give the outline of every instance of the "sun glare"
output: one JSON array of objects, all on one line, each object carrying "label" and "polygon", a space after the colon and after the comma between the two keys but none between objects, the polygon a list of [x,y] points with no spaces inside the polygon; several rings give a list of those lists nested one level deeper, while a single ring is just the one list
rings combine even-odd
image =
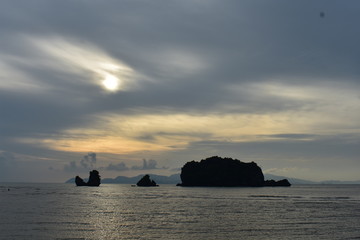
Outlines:
[{"label": "sun glare", "polygon": [[106,90],[111,91],[115,91],[119,89],[119,80],[116,76],[112,75],[107,75],[105,79],[104,79],[102,83]]}]

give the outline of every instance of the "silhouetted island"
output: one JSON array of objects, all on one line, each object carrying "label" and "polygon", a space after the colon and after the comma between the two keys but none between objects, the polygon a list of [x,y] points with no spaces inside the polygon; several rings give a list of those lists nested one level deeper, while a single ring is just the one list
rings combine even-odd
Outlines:
[{"label": "silhouetted island", "polygon": [[89,179],[87,183],[81,178],[78,176],[75,177],[75,182],[77,186],[99,186],[101,183],[101,181],[99,173],[97,170],[92,170],[94,171],[90,171],[90,174]]},{"label": "silhouetted island", "polygon": [[291,186],[290,182],[286,179],[283,179],[278,181],[272,180],[267,180],[264,182],[264,186]]},{"label": "silhouetted island", "polygon": [[137,183],[136,185],[138,186],[145,187],[154,187],[158,186],[154,180],[151,180],[149,175],[147,174],[141,178]]},{"label": "silhouetted island", "polygon": [[230,158],[223,158],[215,156],[202,160],[199,162],[194,161],[188,162],[182,167],[180,176],[182,183],[177,186],[203,186],[236,187],[252,187],[275,186],[288,186],[292,185],[286,179],[278,181],[270,180],[264,181],[264,176],[262,170],[255,162],[245,163],[239,160]]}]

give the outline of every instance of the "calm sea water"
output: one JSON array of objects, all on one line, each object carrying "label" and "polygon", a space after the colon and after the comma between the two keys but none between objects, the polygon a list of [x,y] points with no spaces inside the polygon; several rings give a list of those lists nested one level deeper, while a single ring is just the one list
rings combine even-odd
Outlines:
[{"label": "calm sea water", "polygon": [[165,185],[155,188],[143,188],[117,184],[104,184],[99,187],[79,187],[69,184],[0,184],[0,239],[163,239],[189,239],[193,240],[212,239],[360,239],[360,185],[301,185],[288,188],[208,188],[202,187],[187,188]]}]

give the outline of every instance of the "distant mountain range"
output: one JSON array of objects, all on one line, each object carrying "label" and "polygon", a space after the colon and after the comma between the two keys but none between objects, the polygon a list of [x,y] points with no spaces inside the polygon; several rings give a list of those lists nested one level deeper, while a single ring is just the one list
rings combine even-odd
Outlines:
[{"label": "distant mountain range", "polygon": [[302,179],[285,177],[286,176],[280,176],[269,174],[264,174],[265,179],[269,179],[280,180],[285,178],[288,179],[291,184],[360,184],[360,180],[356,181],[342,181],[336,180],[318,181],[311,181]]},{"label": "distant mountain range", "polygon": [[[272,179],[276,181],[287,178],[291,184],[360,184],[360,180],[358,181],[343,181],[331,180],[318,182],[301,179],[295,178],[291,178],[283,176],[279,176],[270,174],[264,174],[265,181]],[[137,176],[131,177],[119,176],[115,178],[105,178],[101,180],[101,183],[108,184],[135,184],[146,174],[142,174]],[[180,174],[179,173],[168,176],[166,176],[151,174],[149,174],[151,178],[158,184],[176,184],[181,183]],[[64,183],[75,183],[75,178],[71,178]],[[85,178],[84,181],[88,181]]]},{"label": "distant mountain range", "polygon": [[271,174],[264,174],[264,178],[267,180],[268,180],[272,179],[277,181],[283,179],[288,179],[291,184],[318,184],[321,182],[317,182],[301,179],[295,178],[291,178],[283,176],[279,176]]}]

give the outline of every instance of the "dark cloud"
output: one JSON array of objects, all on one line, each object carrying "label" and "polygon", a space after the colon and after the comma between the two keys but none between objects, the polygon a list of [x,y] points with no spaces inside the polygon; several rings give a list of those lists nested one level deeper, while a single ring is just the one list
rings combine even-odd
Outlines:
[{"label": "dark cloud", "polygon": [[7,152],[1,152],[0,150],[0,181],[2,180],[6,180],[9,175],[11,175],[14,169],[16,168],[17,164],[16,158],[13,153]]},{"label": "dark cloud", "polygon": [[102,170],[111,171],[122,171],[141,170],[149,170],[164,169],[168,169],[165,167],[160,167],[162,168],[157,167],[158,164],[156,160],[148,159],[150,160],[143,159],[143,163],[142,166],[135,165],[130,167],[128,167],[126,163],[122,162],[116,164],[110,163],[107,167],[103,167],[99,168]]},{"label": "dark cloud", "polygon": [[85,113],[80,108],[79,110],[75,107],[76,103],[72,106],[60,102],[56,102],[51,98],[45,100],[38,96],[25,96],[21,94],[1,92],[0,97],[0,108],[4,114],[2,117],[2,123],[0,126],[1,131],[3,135],[22,136],[30,134],[34,135],[44,133],[48,134],[55,133],[60,130],[68,127],[74,124],[79,124],[84,116],[81,115]]},{"label": "dark cloud", "polygon": [[[126,163],[122,162],[116,164],[112,163],[105,167],[99,167],[99,170],[108,171],[119,171],[140,170],[150,170],[159,169],[157,166],[157,161],[155,160],[150,159],[150,160],[143,159],[143,163],[142,166],[139,166],[135,165],[131,167],[128,167]],[[72,161],[64,165],[63,171],[70,172],[88,171],[94,168],[96,164],[96,154],[94,153],[89,153],[82,158],[78,164],[76,161]]]},{"label": "dark cloud", "polygon": [[278,134],[266,135],[262,135],[262,137],[278,138],[283,139],[290,139],[288,140],[295,139],[293,140],[302,139],[314,139],[316,137],[322,137],[312,134],[302,134],[292,133],[289,133],[285,134]]},{"label": "dark cloud", "polygon": [[93,168],[96,164],[97,159],[96,158],[96,153],[91,152],[89,153],[83,157],[84,158],[80,161],[80,165],[84,168]]},{"label": "dark cloud", "polygon": [[143,165],[141,166],[132,166],[132,169],[135,170],[148,170],[157,169],[157,161],[155,160],[150,159],[150,160],[143,159]]},{"label": "dark cloud", "polygon": [[[286,105],[282,100],[258,95],[262,93],[247,91],[245,84],[239,93],[230,92],[225,88],[226,84],[242,84],[272,80],[295,82],[301,77],[301,82],[341,77],[342,81],[355,81],[360,74],[356,64],[359,54],[354,53],[360,36],[356,27],[357,14],[351,14],[357,2],[342,4],[324,2],[288,4],[285,0],[270,4],[265,1],[254,3],[249,1],[222,3],[182,3],[144,2],[140,5],[131,1],[102,3],[90,2],[78,2],[69,7],[66,2],[51,4],[44,1],[29,4],[21,8],[9,1],[2,8],[4,21],[1,22],[11,34],[2,34],[3,47],[9,54],[30,59],[35,55],[32,46],[15,33],[34,35],[41,37],[59,35],[92,43],[115,57],[124,61],[148,78],[153,79],[154,83],[144,83],[141,88],[130,92],[124,92],[105,97],[95,93],[96,89],[75,80],[81,76],[70,74],[65,68],[61,71],[49,70],[45,68],[24,67],[17,63],[12,63],[17,69],[34,78],[41,84],[51,84],[57,91],[51,90],[47,95],[48,100],[41,105],[34,97],[12,99],[3,97],[2,102],[19,102],[24,109],[29,109],[34,115],[14,111],[13,115],[19,119],[31,119],[35,116],[40,116],[31,123],[49,127],[43,131],[57,130],[63,126],[57,124],[73,124],[79,121],[89,121],[82,118],[86,114],[91,114],[107,110],[111,111],[144,107],[153,108],[161,107],[184,111],[208,111],[212,110],[221,111],[221,106],[236,103],[240,106],[238,111],[268,111],[301,106],[302,102],[295,102]],[[162,57],[172,52],[172,57],[190,54],[206,64],[205,68],[189,74],[176,64],[172,68],[171,61]],[[329,12],[329,18],[318,19],[319,9],[324,9]],[[79,103],[81,98],[86,99],[85,103]],[[53,121],[52,116],[63,121]],[[43,124],[41,119],[50,120]],[[23,52],[16,52],[20,46]],[[16,10],[17,14],[8,14]],[[103,35],[112,35],[105,39]]]},{"label": "dark cloud", "polygon": [[22,155],[15,152],[0,151],[0,182],[25,182],[29,181],[33,182],[54,181],[53,177],[54,178],[58,177],[57,173],[50,173],[49,168],[50,161],[42,161],[28,155]]},{"label": "dark cloud", "polygon": [[[156,160],[148,159],[150,160],[143,159],[143,164],[140,166],[136,165],[129,167],[128,167],[126,163],[122,162],[115,164],[111,163],[107,166],[105,167],[101,167],[100,169],[108,171],[120,171],[139,170],[150,170],[161,169],[157,167],[157,162]],[[163,169],[167,169],[165,168],[160,168]]]},{"label": "dark cloud", "polygon": [[123,162],[121,162],[117,164],[111,164],[113,163],[109,164],[107,167],[103,168],[108,171],[128,171],[130,168],[126,166],[127,165]]},{"label": "dark cloud", "polygon": [[75,172],[81,170],[79,169],[84,170],[82,169],[77,165],[76,161],[72,161],[70,162],[64,166],[64,171],[71,172]]},{"label": "dark cloud", "polygon": [[63,170],[68,172],[87,171],[91,170],[95,168],[96,168],[96,164],[97,160],[96,157],[96,153],[90,152],[88,154],[83,156],[84,157],[80,160],[79,165],[76,161],[72,161],[64,165],[64,166]]}]

